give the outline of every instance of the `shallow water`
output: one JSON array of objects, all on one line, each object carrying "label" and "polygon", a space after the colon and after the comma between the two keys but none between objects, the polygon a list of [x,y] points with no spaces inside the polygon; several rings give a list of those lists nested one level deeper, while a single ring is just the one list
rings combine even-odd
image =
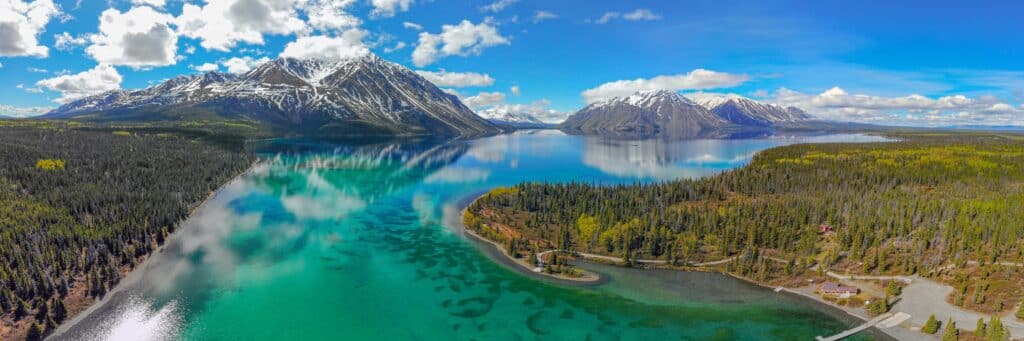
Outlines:
[{"label": "shallow water", "polygon": [[295,339],[508,339],[610,340],[621,339],[807,339],[844,330],[858,321],[719,274],[650,272],[611,268],[595,269],[611,279],[597,287],[565,287],[529,278],[495,263],[454,230],[444,225],[444,215],[457,213],[457,202],[487,189],[527,181],[585,181],[606,184],[706,176],[746,164],[755,152],[778,145],[809,141],[880,141],[877,137],[850,135],[733,140],[647,141],[615,141],[564,135],[554,131],[531,131],[468,141],[442,143],[414,142],[357,143],[303,140],[276,141],[261,148],[268,161],[227,185],[186,223],[157,255],[89,314],[62,328],[58,338],[94,340],[109,339],[268,340]]}]

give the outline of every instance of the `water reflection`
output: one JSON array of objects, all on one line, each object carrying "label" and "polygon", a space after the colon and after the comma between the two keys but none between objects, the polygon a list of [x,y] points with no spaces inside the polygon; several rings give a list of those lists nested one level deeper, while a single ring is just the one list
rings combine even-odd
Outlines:
[{"label": "water reflection", "polygon": [[[192,215],[161,251],[88,314],[63,326],[56,338],[93,340],[126,337],[133,339],[196,338],[328,338],[341,330],[354,339],[404,338],[417,335],[466,339],[492,335],[528,337],[539,331],[572,339],[587,338],[588,326],[600,323],[603,335],[634,336],[680,335],[680,330],[640,330],[609,322],[615,319],[647,321],[668,318],[672,327],[701,325],[698,319],[731,319],[718,307],[712,315],[704,305],[666,312],[663,307],[651,308],[638,298],[546,286],[502,270],[441,225],[445,213],[457,212],[456,202],[483,191],[524,181],[574,181],[621,183],[703,176],[745,164],[755,152],[776,145],[806,141],[800,138],[667,141],[658,140],[616,141],[568,136],[555,131],[528,131],[469,141],[406,141],[338,142],[296,139],[272,141],[261,147],[266,161],[226,186]],[[778,328],[780,316],[747,315],[744,320],[763,329]],[[797,320],[803,331],[822,327]],[[827,320],[824,324],[841,328],[835,320]],[[394,328],[400,318],[402,329]],[[804,317],[806,311],[792,313]],[[694,331],[686,335],[705,335]]]},{"label": "water reflection", "polygon": [[675,140],[658,139],[628,140],[587,137],[582,163],[613,176],[661,180],[668,180],[682,178],[695,178],[710,175],[747,164],[757,152],[771,147],[799,143],[830,142],[867,142],[884,141],[885,138],[855,134],[840,135],[808,136],[779,136],[757,139],[709,139]]}]

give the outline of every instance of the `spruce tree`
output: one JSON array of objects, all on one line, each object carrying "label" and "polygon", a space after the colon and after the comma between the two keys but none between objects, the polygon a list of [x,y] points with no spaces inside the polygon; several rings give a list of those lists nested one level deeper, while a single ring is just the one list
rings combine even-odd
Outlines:
[{"label": "spruce tree", "polygon": [[37,323],[32,323],[29,328],[26,335],[26,341],[36,341],[42,339],[42,332],[40,328]]},{"label": "spruce tree", "polygon": [[958,340],[959,332],[955,324],[951,318],[949,318],[946,323],[942,339],[944,341],[954,341]]},{"label": "spruce tree", "polygon": [[986,333],[987,326],[986,325],[983,318],[979,318],[977,321],[976,327],[974,333],[974,334],[977,338],[981,338],[985,337]]},{"label": "spruce tree", "polygon": [[921,328],[921,332],[928,334],[936,334],[939,328],[939,323],[936,318],[934,314],[932,314]]},{"label": "spruce tree", "polygon": [[986,332],[985,340],[989,341],[1003,341],[1004,330],[1000,318],[993,316],[990,320]]}]

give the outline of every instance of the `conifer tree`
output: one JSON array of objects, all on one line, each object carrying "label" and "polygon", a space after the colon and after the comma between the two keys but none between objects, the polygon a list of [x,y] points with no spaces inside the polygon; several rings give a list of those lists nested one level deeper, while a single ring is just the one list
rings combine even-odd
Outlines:
[{"label": "conifer tree", "polygon": [[942,339],[944,341],[954,341],[958,340],[959,332],[956,326],[954,321],[950,318],[946,322],[945,326]]},{"label": "conifer tree", "polygon": [[921,333],[932,334],[936,334],[939,329],[940,324],[936,319],[934,314],[932,314],[921,328]]}]

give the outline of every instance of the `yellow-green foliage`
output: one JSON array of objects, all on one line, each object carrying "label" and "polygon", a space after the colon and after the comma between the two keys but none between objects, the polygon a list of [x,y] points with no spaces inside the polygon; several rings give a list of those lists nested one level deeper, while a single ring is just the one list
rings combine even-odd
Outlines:
[{"label": "yellow-green foliage", "polygon": [[134,135],[129,131],[119,130],[115,131],[113,131],[113,134],[117,136],[130,136]]},{"label": "yellow-green foliage", "polygon": [[488,193],[491,196],[501,196],[509,194],[514,194],[516,193],[516,189],[511,187],[499,187],[492,190]]},{"label": "yellow-green foliage", "polygon": [[65,170],[65,161],[58,159],[41,159],[36,162],[35,168],[43,170]]},{"label": "yellow-green foliage", "polygon": [[597,219],[590,215],[584,214],[579,217],[576,222],[578,233],[580,237],[581,242],[585,245],[589,245],[599,228],[598,224]]}]

